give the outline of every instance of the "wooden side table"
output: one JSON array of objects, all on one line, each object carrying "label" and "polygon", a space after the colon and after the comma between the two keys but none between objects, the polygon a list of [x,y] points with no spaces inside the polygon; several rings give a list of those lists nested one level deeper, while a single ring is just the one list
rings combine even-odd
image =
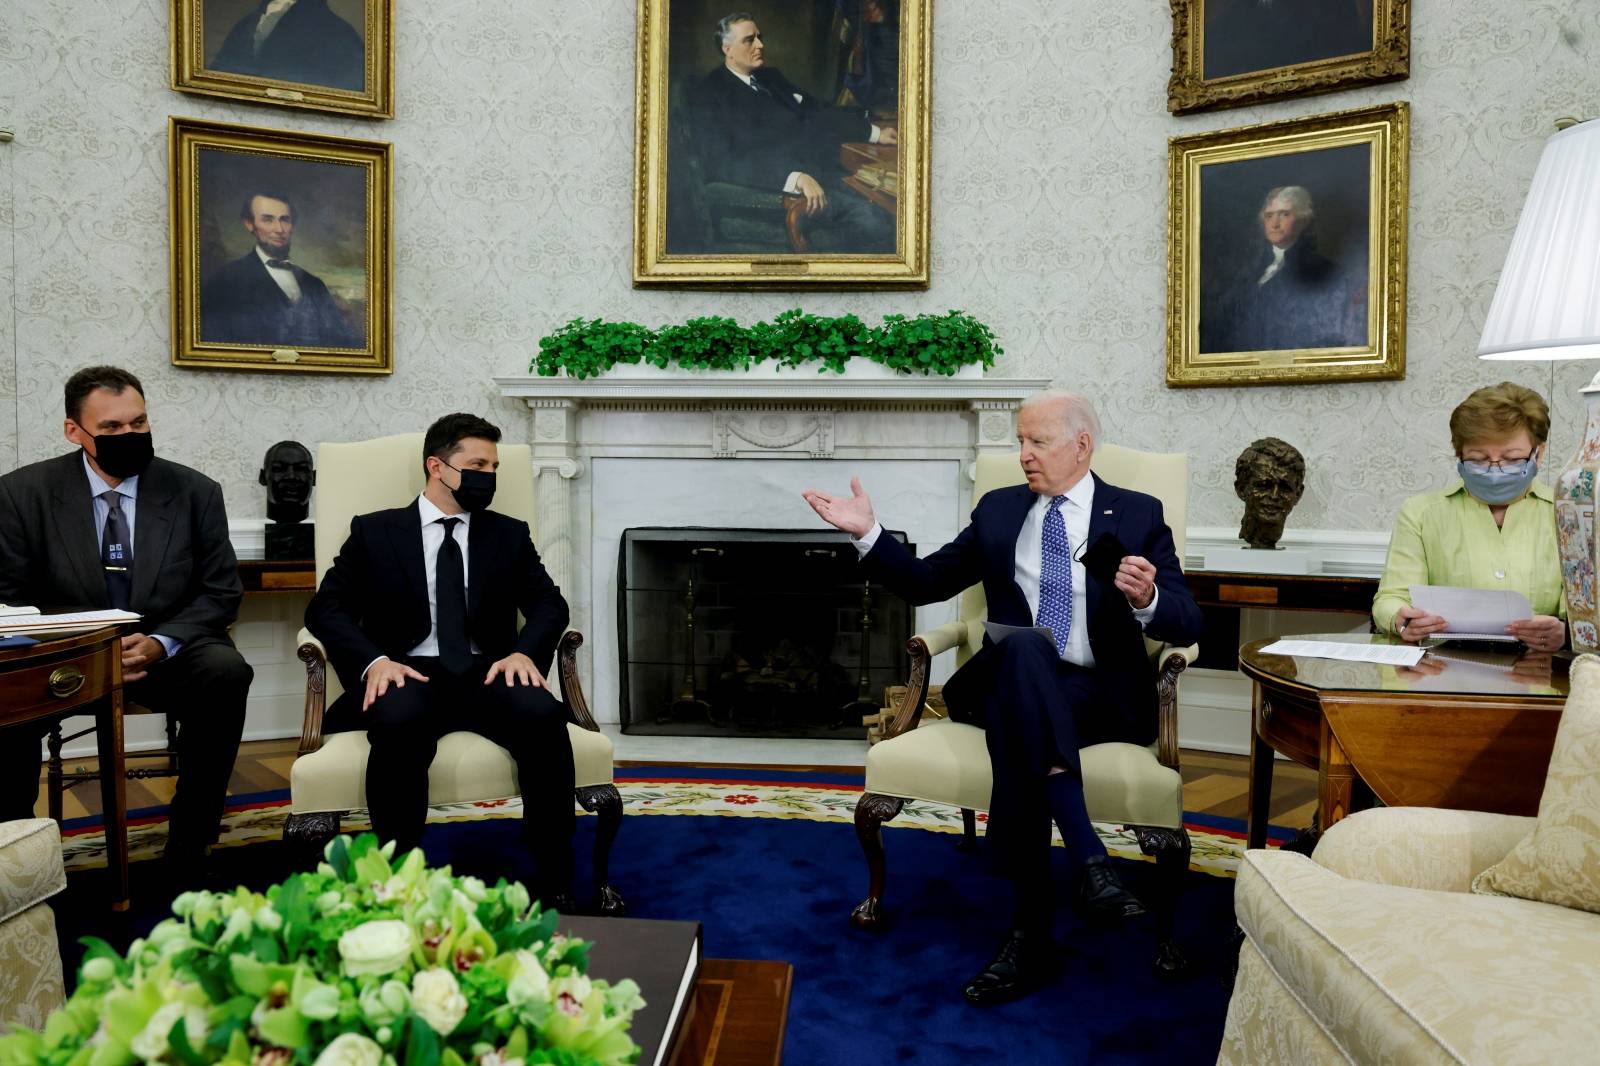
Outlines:
[{"label": "wooden side table", "polygon": [[778,1066],[781,1059],[794,968],[788,962],[707,958],[702,961],[687,1014],[674,1045],[668,1066]]},{"label": "wooden side table", "polygon": [[118,628],[106,627],[91,632],[40,639],[37,644],[0,650],[0,727],[73,714],[91,714],[95,716],[108,865],[113,881],[112,910],[127,911],[130,902],[127,835],[121,644]]}]

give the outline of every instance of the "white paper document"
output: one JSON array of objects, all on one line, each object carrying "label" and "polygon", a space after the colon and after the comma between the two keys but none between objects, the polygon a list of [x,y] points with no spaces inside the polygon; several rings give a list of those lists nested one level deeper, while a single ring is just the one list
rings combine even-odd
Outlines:
[{"label": "white paper document", "polygon": [[1037,632],[1053,645],[1055,641],[1052,628],[1039,626],[1029,627],[1012,626],[985,620],[984,625],[986,634],[992,642],[997,644],[1008,637],[1020,632]]},{"label": "white paper document", "polygon": [[1532,618],[1531,604],[1523,594],[1510,590],[1495,590],[1425,585],[1412,585],[1409,589],[1413,606],[1445,619],[1450,629],[1430,636],[1439,640],[1484,640],[1512,642],[1516,639],[1504,631],[1511,622]]},{"label": "white paper document", "polygon": [[105,626],[136,622],[142,616],[132,612],[113,609],[88,611],[0,618],[0,633],[64,633],[97,629]]},{"label": "white paper document", "polygon": [[0,619],[10,619],[20,616],[37,616],[39,612],[37,607],[0,604]]},{"label": "white paper document", "polygon": [[1259,650],[1261,654],[1322,658],[1400,666],[1413,666],[1423,658],[1425,649],[1412,645],[1359,644],[1324,641],[1282,639]]}]

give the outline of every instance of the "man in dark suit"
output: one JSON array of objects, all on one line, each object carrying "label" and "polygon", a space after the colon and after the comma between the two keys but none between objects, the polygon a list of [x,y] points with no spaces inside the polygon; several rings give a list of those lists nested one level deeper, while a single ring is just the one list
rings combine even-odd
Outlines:
[{"label": "man in dark suit", "polygon": [[210,70],[268,78],[304,84],[359,91],[365,87],[365,58],[362,38],[355,28],[328,8],[327,0],[263,0],[233,25],[214,59],[207,65]]},{"label": "man in dark suit", "polygon": [[380,839],[397,841],[399,851],[420,846],[427,811],[428,773],[440,736],[469,729],[506,748],[516,761],[524,808],[524,838],[538,866],[538,888],[546,903],[570,898],[574,774],[566,711],[546,680],[557,644],[569,620],[568,605],[540,562],[526,523],[486,509],[494,494],[499,429],[476,415],[452,414],[438,420],[426,432],[422,460],[428,479],[422,495],[408,506],[355,517],[348,537],[307,610],[306,625],[323,644],[346,691],[329,711],[329,730],[365,728],[371,747],[366,787],[372,824]]},{"label": "man in dark suit", "polygon": [[[192,877],[216,834],[244,723],[246,699],[253,673],[227,635],[243,595],[219,485],[193,469],[154,456],[142,385],[131,372],[96,365],[76,372],[65,384],[65,437],[81,450],[19,468],[0,478],[0,602],[83,609],[121,608],[141,614],[136,631],[121,638],[127,698],[178,720],[179,785],[172,804],[166,855],[183,878]],[[48,723],[12,727],[0,742],[0,818],[30,817],[38,792],[39,744]]]},{"label": "man in dark suit", "polygon": [[243,199],[240,216],[243,225],[256,241],[248,253],[216,270],[203,286],[200,303],[201,319],[200,340],[214,343],[270,344],[285,347],[359,348],[362,343],[322,280],[289,259],[295,219],[292,201],[282,192],[253,191]]},{"label": "man in dark suit", "polygon": [[707,181],[732,183],[782,192],[805,199],[805,212],[814,223],[838,233],[842,252],[891,253],[895,250],[895,218],[845,186],[839,146],[846,142],[897,143],[897,129],[872,125],[862,111],[826,106],[765,63],[764,42],[752,15],[737,12],[719,20],[715,33],[726,63],[709,73],[693,90],[690,97],[694,134]]},{"label": "man in dark suit", "polygon": [[[1088,470],[1100,427],[1090,402],[1074,393],[1047,392],[1028,398],[1018,414],[1018,436],[1027,484],[990,491],[974,507],[971,523],[950,544],[919,560],[894,538],[882,536],[868,497],[854,478],[850,497],[807,490],[803,495],[823,519],[852,536],[871,576],[917,605],[947,600],[981,580],[991,622],[1020,627],[1048,627],[1054,641],[1028,629],[985,644],[943,687],[951,718],[982,726],[986,731],[994,778],[988,836],[1017,896],[1014,924],[993,961],[963,988],[967,999],[980,1005],[1001,1002],[1030,992],[1052,969],[1049,825],[1053,817],[1072,856],[1082,864],[1078,903],[1091,917],[1117,919],[1143,914],[1143,906],[1122,887],[1086,814],[1078,748],[1111,741],[1148,745],[1158,734],[1154,669],[1145,652],[1144,635],[1182,645],[1197,641],[1203,621],[1186,585],[1159,500],[1105,483]],[[1084,548],[1110,533],[1128,550],[1110,582],[1088,573],[1079,559]]]}]

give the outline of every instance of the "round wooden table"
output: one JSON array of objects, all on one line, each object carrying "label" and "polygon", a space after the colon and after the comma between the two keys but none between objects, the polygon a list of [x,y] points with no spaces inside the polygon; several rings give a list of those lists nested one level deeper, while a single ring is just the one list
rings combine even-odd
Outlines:
[{"label": "round wooden table", "polygon": [[[1265,846],[1274,751],[1318,772],[1318,829],[1325,830],[1350,812],[1352,789],[1358,776],[1385,805],[1455,808],[1524,815],[1536,813],[1560,715],[1568,693],[1567,660],[1511,651],[1503,646],[1433,648],[1415,669],[1320,658],[1262,654],[1274,638],[1247,643],[1239,650],[1240,670],[1253,681],[1253,723],[1250,760],[1248,847]],[[1291,638],[1359,644],[1397,643],[1386,635],[1323,634]]]},{"label": "round wooden table", "polygon": [[113,910],[127,910],[129,903],[121,644],[117,627],[108,627],[66,635],[30,634],[38,643],[17,647],[0,648],[0,727],[73,714],[95,716],[108,866],[111,874]]}]

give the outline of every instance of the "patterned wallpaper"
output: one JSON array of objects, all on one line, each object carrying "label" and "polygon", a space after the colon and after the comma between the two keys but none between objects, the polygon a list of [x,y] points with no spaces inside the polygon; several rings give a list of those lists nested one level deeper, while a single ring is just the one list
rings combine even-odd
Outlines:
[{"label": "patterned wallpaper", "polygon": [[[1407,83],[1177,120],[1164,111],[1170,21],[1162,0],[935,1],[933,288],[924,294],[813,294],[809,309],[867,314],[965,308],[994,324],[1006,349],[1000,374],[1048,376],[1098,397],[1112,441],[1193,455],[1195,525],[1235,524],[1232,460],[1251,438],[1277,434],[1307,453],[1311,483],[1290,528],[1386,530],[1400,500],[1449,476],[1447,410],[1472,387],[1508,376],[1544,391],[1553,382],[1549,365],[1485,364],[1470,357],[1540,149],[1557,115],[1593,116],[1600,98],[1600,7],[1591,0],[1415,0],[1412,77]],[[59,384],[89,360],[116,360],[145,376],[160,450],[220,479],[234,519],[265,513],[255,474],[266,445],[285,436],[313,442],[416,428],[448,409],[477,410],[519,428],[526,413],[495,395],[489,377],[524,368],[541,334],[580,313],[657,322],[717,311],[748,319],[796,305],[797,295],[635,292],[629,282],[635,7],[629,0],[509,5],[502,0],[397,3],[397,120],[376,124],[186,96],[167,89],[169,0],[31,0],[0,7],[0,119],[18,138],[0,151],[0,286],[15,286],[14,322],[0,323],[0,469],[60,452]],[[1163,383],[1167,137],[1396,99],[1414,104],[1408,379],[1382,384],[1171,391]],[[382,379],[181,371],[169,366],[166,116],[173,114],[386,139],[396,143],[396,374]],[[1595,368],[1575,363],[1556,370],[1556,454],[1571,450],[1582,424],[1576,389]]]}]

